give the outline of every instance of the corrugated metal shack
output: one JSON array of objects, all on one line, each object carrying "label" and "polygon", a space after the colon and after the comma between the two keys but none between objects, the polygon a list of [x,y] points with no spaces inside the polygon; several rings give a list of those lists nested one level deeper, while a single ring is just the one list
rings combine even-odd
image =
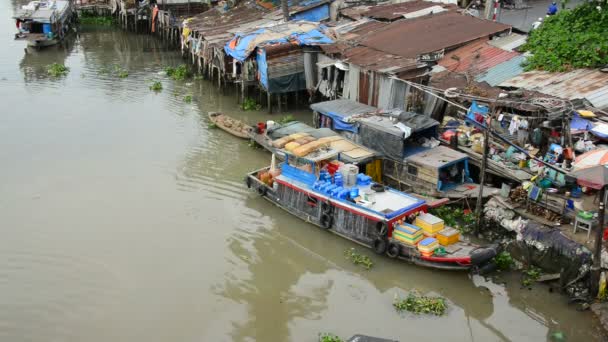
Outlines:
[{"label": "corrugated metal shack", "polygon": [[[243,64],[255,60],[256,70],[256,77],[261,87],[268,95],[269,109],[272,94],[280,94],[299,91],[307,89],[307,79],[305,73],[305,56],[319,50],[317,46],[334,42],[323,33],[323,27],[314,22],[302,21],[291,21],[283,24],[255,30],[237,35],[226,44],[225,49],[226,54],[237,62]],[[241,74],[235,67],[234,74],[238,79]]]},{"label": "corrugated metal shack", "polygon": [[579,69],[568,72],[558,72],[534,71],[525,72],[499,84],[500,87],[511,88],[520,88],[538,92],[567,100],[573,100],[584,99],[590,102],[592,106],[604,110],[608,110],[608,73],[602,72],[596,69]]},{"label": "corrugated metal shack", "polygon": [[[344,10],[342,15],[351,18],[361,18],[354,22],[339,23],[333,28],[335,44],[323,47],[324,56],[319,56],[318,65],[320,69],[319,80],[316,89],[327,99],[346,98],[384,109],[396,108],[418,112],[430,115],[435,105],[436,99],[413,88],[402,80],[424,84],[428,83],[430,67],[448,52],[472,41],[487,40],[491,37],[511,31],[509,26],[484,20],[454,12],[452,6],[420,1],[370,7],[364,6]],[[494,52],[499,49],[486,44],[486,50]],[[517,53],[504,52],[508,55]]]}]

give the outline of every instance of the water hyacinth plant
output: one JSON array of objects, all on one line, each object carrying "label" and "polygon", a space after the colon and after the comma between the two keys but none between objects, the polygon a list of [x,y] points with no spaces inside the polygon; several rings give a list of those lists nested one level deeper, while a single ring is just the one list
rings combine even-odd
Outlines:
[{"label": "water hyacinth plant", "polygon": [[158,92],[162,91],[163,87],[161,82],[159,81],[155,81],[149,86],[150,90],[157,92]]},{"label": "water hyacinth plant", "polygon": [[355,265],[360,265],[364,268],[368,270],[372,268],[373,264],[373,263],[369,257],[361,254],[357,252],[354,248],[350,248],[345,251],[345,255],[347,259],[351,260]]},{"label": "water hyacinth plant", "polygon": [[405,311],[411,312],[417,314],[430,314],[438,316],[441,316],[445,314],[447,309],[447,303],[445,299],[441,297],[423,296],[412,290],[404,300],[396,295],[394,300],[393,305],[397,312],[401,313]]},{"label": "water hyacinth plant", "polygon": [[47,66],[47,70],[48,74],[54,77],[59,77],[67,75],[69,71],[69,68],[62,64],[54,63]]}]

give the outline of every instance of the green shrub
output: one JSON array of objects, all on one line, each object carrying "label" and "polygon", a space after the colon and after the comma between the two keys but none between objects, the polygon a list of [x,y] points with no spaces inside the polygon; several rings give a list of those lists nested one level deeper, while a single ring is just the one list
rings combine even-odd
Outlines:
[{"label": "green shrub", "polygon": [[257,103],[254,99],[250,98],[246,98],[243,103],[242,105],[242,109],[247,111],[252,110],[259,110],[261,109],[261,105],[257,104]]},{"label": "green shrub", "polygon": [[527,42],[521,49],[530,52],[534,55],[527,59],[525,67],[527,70],[566,71],[575,68],[592,68],[608,64],[608,10],[603,7],[600,11],[595,7],[601,3],[592,2],[581,5],[571,10],[561,10],[556,15],[548,17],[538,29],[532,31]]},{"label": "green shrub", "polygon": [[493,261],[499,270],[509,270],[513,266],[514,262],[510,253],[504,251],[496,255],[493,259]]}]

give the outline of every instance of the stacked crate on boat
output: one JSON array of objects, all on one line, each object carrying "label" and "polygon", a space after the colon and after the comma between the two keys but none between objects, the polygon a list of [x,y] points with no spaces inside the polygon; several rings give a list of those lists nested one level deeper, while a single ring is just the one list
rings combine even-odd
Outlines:
[{"label": "stacked crate on boat", "polygon": [[448,246],[450,245],[458,242],[460,237],[460,233],[457,229],[451,228],[446,228],[438,232],[436,236],[439,243],[440,244],[444,246]]},{"label": "stacked crate on boat", "polygon": [[408,245],[413,246],[417,243],[423,239],[423,233],[422,229],[413,225],[405,223],[406,224],[396,226],[396,227],[393,231],[393,238],[404,244]]},{"label": "stacked crate on boat", "polygon": [[424,235],[433,237],[440,231],[444,229],[444,221],[436,216],[426,213],[417,216],[415,221],[415,225],[422,228]]},{"label": "stacked crate on boat", "polygon": [[439,246],[438,240],[432,237],[428,237],[419,242],[418,246],[418,250],[420,251],[423,256],[432,256],[434,252]]}]

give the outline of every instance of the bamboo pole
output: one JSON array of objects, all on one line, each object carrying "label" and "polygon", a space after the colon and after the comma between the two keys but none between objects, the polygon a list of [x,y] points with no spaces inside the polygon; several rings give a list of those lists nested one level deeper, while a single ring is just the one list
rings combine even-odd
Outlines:
[{"label": "bamboo pole", "polygon": [[483,193],[484,185],[486,177],[486,170],[488,162],[488,158],[490,142],[490,134],[492,122],[494,114],[495,106],[494,101],[491,105],[486,129],[484,131],[484,140],[482,162],[481,161],[480,180],[479,189],[475,212],[476,218],[476,225],[475,229],[476,233],[480,230],[483,220],[482,210],[483,206]]}]

